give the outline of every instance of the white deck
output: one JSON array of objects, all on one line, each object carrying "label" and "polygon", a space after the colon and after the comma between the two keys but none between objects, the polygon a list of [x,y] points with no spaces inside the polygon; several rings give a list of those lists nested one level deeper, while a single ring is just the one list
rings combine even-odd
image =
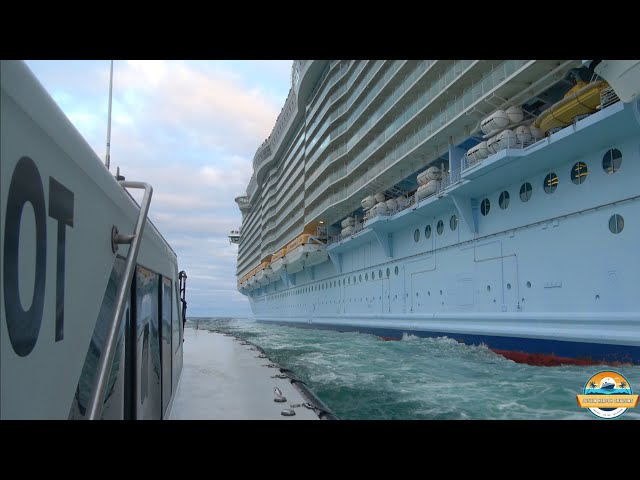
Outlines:
[{"label": "white deck", "polygon": [[[289,418],[280,414],[283,409],[289,409],[291,404],[303,404],[305,400],[288,379],[270,378],[281,372],[276,368],[270,368],[263,366],[272,362],[267,358],[257,358],[261,352],[251,349],[251,345],[243,345],[232,337],[209,331],[186,328],[184,332],[184,365],[177,391],[168,419],[173,420],[184,420],[207,419],[214,420],[253,419],[318,420],[316,414],[311,410],[301,406],[293,409],[297,413]],[[279,388],[288,401],[282,403],[274,402],[274,387]]]}]

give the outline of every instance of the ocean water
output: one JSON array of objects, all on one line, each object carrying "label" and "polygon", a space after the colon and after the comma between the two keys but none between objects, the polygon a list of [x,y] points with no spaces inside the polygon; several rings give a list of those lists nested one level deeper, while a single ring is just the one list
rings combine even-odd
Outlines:
[{"label": "ocean water", "polygon": [[[392,419],[396,420],[423,419],[545,419],[601,420],[577,405],[576,395],[581,394],[587,380],[599,370],[612,369],[621,373],[629,380],[634,393],[640,392],[640,366],[609,367],[605,366],[576,366],[540,367],[515,363],[482,346],[468,346],[448,338],[420,338],[405,334],[401,341],[385,341],[371,334],[300,328],[261,323],[248,319],[208,318],[189,318],[187,326],[233,334],[260,346],[272,361],[295,372],[341,419]],[[628,410],[619,419],[640,420],[640,407]]]}]

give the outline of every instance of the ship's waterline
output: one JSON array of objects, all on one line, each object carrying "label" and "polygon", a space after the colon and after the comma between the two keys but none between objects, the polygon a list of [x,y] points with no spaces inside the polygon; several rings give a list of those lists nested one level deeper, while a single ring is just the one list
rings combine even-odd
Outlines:
[{"label": "ship's waterline", "polygon": [[[640,256],[633,253],[640,242],[640,193],[634,180],[640,173],[640,100],[632,87],[640,62],[626,62],[623,69],[614,61],[555,60],[435,61],[296,61],[291,92],[272,134],[256,152],[253,177],[244,196],[237,199],[243,215],[238,254],[238,289],[247,296],[257,320],[372,332],[393,337],[408,331],[423,337],[447,336],[469,344],[485,344],[517,361],[560,363],[640,363],[640,312],[634,290],[640,282]],[[623,103],[615,92],[624,90]]]},{"label": "ship's waterline", "polygon": [[[261,346],[273,361],[292,370],[342,419],[394,419],[398,420],[419,419],[504,419],[587,420],[596,418],[577,405],[576,398],[587,380],[597,371],[608,367],[580,366],[561,366],[550,368],[519,364],[498,355],[483,345],[469,346],[447,337],[425,338],[402,334],[401,341],[384,341],[378,336],[353,332],[340,333],[335,331],[267,324],[245,319],[192,318],[186,325],[231,333]],[[619,366],[614,368],[626,376],[634,387],[640,380],[640,366]],[[623,419],[640,419],[637,409],[628,409]]]}]

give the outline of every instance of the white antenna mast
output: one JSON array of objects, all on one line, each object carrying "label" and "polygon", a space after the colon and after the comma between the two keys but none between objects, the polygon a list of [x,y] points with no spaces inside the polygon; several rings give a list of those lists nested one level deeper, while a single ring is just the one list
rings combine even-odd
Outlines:
[{"label": "white antenna mast", "polygon": [[111,60],[110,67],[110,78],[109,93],[108,116],[107,138],[106,149],[106,154],[105,165],[109,171],[110,165],[110,147],[111,125],[112,98],[113,74],[113,60]]}]

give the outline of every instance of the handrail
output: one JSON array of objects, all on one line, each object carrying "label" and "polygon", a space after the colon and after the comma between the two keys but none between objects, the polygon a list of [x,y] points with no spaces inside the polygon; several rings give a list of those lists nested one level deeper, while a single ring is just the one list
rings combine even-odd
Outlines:
[{"label": "handrail", "polygon": [[123,275],[118,287],[113,315],[102,352],[96,370],[96,378],[91,397],[88,403],[88,419],[95,420],[101,417],[105,391],[116,348],[116,340],[120,327],[124,308],[130,287],[146,221],[153,191],[152,187],[149,183],[129,181],[119,181],[120,185],[124,188],[136,188],[145,190],[140,210],[133,235],[120,236],[116,234],[113,239],[116,243],[130,243]]}]

